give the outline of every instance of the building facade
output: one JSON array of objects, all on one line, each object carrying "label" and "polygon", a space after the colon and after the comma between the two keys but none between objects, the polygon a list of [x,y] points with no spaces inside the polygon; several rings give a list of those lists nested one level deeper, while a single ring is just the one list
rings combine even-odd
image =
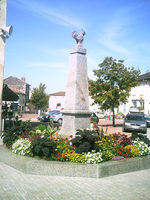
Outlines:
[{"label": "building facade", "polygon": [[[17,102],[16,101],[14,105],[18,106],[18,111],[23,112],[25,112],[27,107],[27,105],[29,101],[29,97],[30,85],[25,81],[25,77],[23,77],[20,79],[16,77],[11,76],[5,79],[4,80],[4,84],[5,84],[15,93],[19,96],[19,100]],[[13,101],[12,103],[14,103]]]},{"label": "building facade", "polygon": [[[128,113],[131,107],[138,108],[140,111],[150,115],[150,72],[147,73],[142,75],[138,78],[139,82],[139,85],[131,89],[130,95],[126,104],[122,104],[118,107],[120,108],[115,109],[115,114],[121,112],[125,115]],[[58,109],[60,110],[64,108],[65,100],[65,93],[64,91],[62,92],[58,92],[48,95],[50,96],[49,101],[49,106],[50,110]],[[94,101],[89,96],[89,105],[90,111],[95,112],[100,110],[99,105],[93,103]],[[109,110],[105,113],[110,114]]]},{"label": "building facade", "polygon": [[136,108],[140,109],[138,110],[140,111],[150,115],[150,72],[149,72],[142,75],[138,78],[139,82],[139,85],[131,89],[130,95],[127,103],[125,104],[120,105],[119,110],[121,112],[125,114],[127,114],[129,111],[131,107]]},{"label": "building facade", "polygon": [[59,91],[61,92],[57,92],[55,93],[49,94],[49,110],[63,110],[64,109],[65,99],[65,92],[63,91]]}]

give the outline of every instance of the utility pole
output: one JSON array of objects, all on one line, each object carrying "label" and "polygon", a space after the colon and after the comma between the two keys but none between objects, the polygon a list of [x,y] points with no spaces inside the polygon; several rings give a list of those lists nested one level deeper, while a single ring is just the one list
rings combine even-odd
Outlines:
[{"label": "utility pole", "polygon": [[0,0],[0,135],[2,131],[2,100],[3,84],[4,70],[4,66],[5,50],[5,42],[7,38],[8,38],[12,31],[12,26],[8,27],[6,27],[6,14],[7,0]]},{"label": "utility pole", "polygon": [[[4,40],[1,34],[0,36],[0,133],[1,135],[2,127],[2,98],[3,84],[4,68],[4,64],[5,48],[5,38]],[[0,27],[6,27],[6,0],[0,0]]]}]

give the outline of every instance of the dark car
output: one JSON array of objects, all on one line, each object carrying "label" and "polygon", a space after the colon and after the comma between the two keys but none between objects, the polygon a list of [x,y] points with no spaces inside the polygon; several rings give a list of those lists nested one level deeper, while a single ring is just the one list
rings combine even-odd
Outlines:
[{"label": "dark car", "polygon": [[149,129],[150,125],[150,116],[148,116],[142,113],[130,113],[128,114],[127,114],[124,120],[123,129],[124,132],[133,132],[146,133],[148,127]]},{"label": "dark car", "polygon": [[52,115],[56,114],[60,114],[60,111],[58,110],[53,110],[46,113],[46,114],[38,117],[38,120],[42,122],[49,122]]}]

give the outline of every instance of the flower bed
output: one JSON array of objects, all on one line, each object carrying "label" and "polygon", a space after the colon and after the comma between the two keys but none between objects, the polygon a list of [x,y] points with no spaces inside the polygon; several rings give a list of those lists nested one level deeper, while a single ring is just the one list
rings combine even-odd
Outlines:
[{"label": "flower bed", "polygon": [[78,163],[97,164],[105,161],[112,160],[118,160],[128,158],[143,156],[150,154],[150,141],[146,137],[135,134],[131,138],[126,135],[122,134],[113,134],[109,135],[96,132],[98,131],[83,129],[85,130],[77,130],[75,139],[71,136],[67,137],[60,135],[52,128],[41,125],[33,129],[32,130],[29,122],[25,122],[17,121],[15,126],[8,129],[2,136],[4,144],[14,153],[33,157],[39,157],[43,159],[56,161],[56,160],[64,162],[65,161]]}]

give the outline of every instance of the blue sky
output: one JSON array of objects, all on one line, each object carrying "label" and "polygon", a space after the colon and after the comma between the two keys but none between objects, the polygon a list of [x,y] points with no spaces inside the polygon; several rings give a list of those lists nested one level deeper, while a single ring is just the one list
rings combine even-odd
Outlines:
[{"label": "blue sky", "polygon": [[77,30],[79,33],[83,28],[86,32],[85,39],[83,45],[87,50],[88,72],[88,76],[93,79],[93,69],[98,69],[98,64],[102,62],[106,56],[111,56],[117,59],[121,59],[125,60],[125,66],[140,69],[142,74],[150,69],[150,0],[75,0],[77,1],[69,0],[7,0],[7,26],[13,25],[13,32],[11,36],[6,42],[4,78],[10,76],[14,76],[19,78],[26,77],[26,82],[30,84],[31,88],[38,87],[40,83],[45,83],[47,87],[46,92],[50,94],[51,93],[65,90],[67,81],[67,77],[69,56],[69,50],[74,46],[75,42],[71,35],[72,30]]}]

